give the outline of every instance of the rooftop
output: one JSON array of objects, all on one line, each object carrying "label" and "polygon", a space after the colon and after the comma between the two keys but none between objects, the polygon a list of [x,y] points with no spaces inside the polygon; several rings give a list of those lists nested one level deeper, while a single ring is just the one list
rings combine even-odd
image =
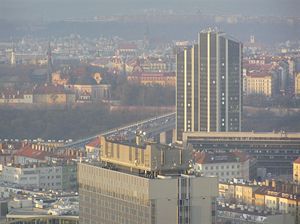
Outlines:
[{"label": "rooftop", "polygon": [[51,156],[51,154],[47,152],[43,151],[41,151],[33,149],[32,148],[30,145],[27,145],[25,146],[19,150],[13,155],[17,156],[26,157],[38,160],[45,160],[47,156]]},{"label": "rooftop", "polygon": [[245,153],[236,151],[237,152],[226,152],[222,153],[206,152],[196,152],[194,156],[196,163],[202,164],[215,163],[223,163],[240,162],[244,162],[248,160],[249,158]]}]

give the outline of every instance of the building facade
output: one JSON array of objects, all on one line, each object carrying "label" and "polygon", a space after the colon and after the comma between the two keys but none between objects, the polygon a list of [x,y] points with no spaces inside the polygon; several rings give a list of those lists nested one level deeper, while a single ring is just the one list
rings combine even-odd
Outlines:
[{"label": "building facade", "polygon": [[236,152],[225,152],[221,153],[205,152],[200,152],[195,155],[195,171],[200,173],[201,175],[208,176],[217,176],[221,182],[222,181],[230,180],[234,178],[241,178],[245,180],[249,179],[250,164],[249,166],[250,161],[248,157],[244,153]]},{"label": "building facade", "polygon": [[78,164],[78,175],[80,204],[80,223],[91,224],[141,224],[157,224],[166,223],[183,224],[190,223],[215,224],[215,212],[216,203],[215,199],[218,194],[218,182],[216,177],[201,177],[188,172],[191,150],[179,146],[159,144],[154,142],[144,141],[138,138],[135,144],[125,141],[101,137],[101,147],[100,162]]},{"label": "building facade", "polygon": [[254,94],[262,95],[270,97],[274,92],[274,80],[272,76],[272,74],[249,74],[244,77],[244,94],[247,95],[256,95]]},{"label": "building facade", "polygon": [[187,175],[171,176],[159,176],[156,178],[149,178],[141,176],[100,167],[94,165],[81,163],[78,167],[79,183],[80,209],[80,223],[91,224],[121,224],[125,223],[138,224],[142,223],[147,224],[151,224],[172,223],[176,224],[183,223],[197,223],[208,224],[215,223],[215,201],[212,199],[217,196],[217,179],[209,177],[195,177]]},{"label": "building facade", "polygon": [[202,131],[206,132],[217,131],[241,131],[242,95],[242,44],[223,33],[211,30],[199,32],[198,43],[179,52],[176,57],[176,75],[177,81],[176,96],[177,120],[176,118],[177,140],[182,141],[182,133],[186,131]]},{"label": "building facade", "polygon": [[268,173],[275,175],[292,174],[292,162],[299,157],[300,149],[300,133],[272,132],[261,132],[259,133],[253,132],[187,132],[183,134],[183,140],[184,144],[191,144],[194,149],[202,151],[202,150],[211,151],[230,151],[238,149],[238,150],[246,153],[257,160],[252,172],[256,169],[264,169]]}]

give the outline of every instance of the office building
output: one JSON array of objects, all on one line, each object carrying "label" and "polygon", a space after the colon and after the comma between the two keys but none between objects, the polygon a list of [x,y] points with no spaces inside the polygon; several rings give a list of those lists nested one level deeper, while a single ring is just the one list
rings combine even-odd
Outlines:
[{"label": "office building", "polygon": [[178,52],[176,58],[176,74],[177,78],[176,99],[177,117],[176,121],[177,137],[177,141],[182,141],[182,133],[192,131],[201,131],[208,132],[215,131],[219,132],[230,131],[241,131],[242,95],[242,44],[224,33],[208,29],[199,33],[198,38],[198,43],[190,47],[186,47],[183,51]]},{"label": "office building", "polygon": [[191,224],[196,223],[208,224],[215,223],[216,206],[215,199],[218,194],[218,187],[217,178],[213,177],[204,177],[188,174],[185,170],[188,166],[188,153],[179,146],[171,146],[148,142],[144,142],[141,144],[120,143],[110,139],[101,138],[102,152],[100,158],[102,162],[92,163],[79,163],[78,168],[80,207],[80,214],[79,215],[80,223],[92,224],[123,224],[127,223],[136,224],[153,224],[172,223],[176,224],[187,223]]}]

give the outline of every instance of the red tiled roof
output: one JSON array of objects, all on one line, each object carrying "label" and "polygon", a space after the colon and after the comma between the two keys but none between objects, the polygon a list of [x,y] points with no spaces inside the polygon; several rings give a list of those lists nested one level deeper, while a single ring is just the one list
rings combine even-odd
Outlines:
[{"label": "red tiled roof", "polygon": [[298,157],[294,162],[294,163],[299,164],[300,164],[300,157]]},{"label": "red tiled roof", "polygon": [[86,146],[91,147],[100,147],[101,143],[100,138],[98,137],[94,139],[87,144],[86,145]]},{"label": "red tiled roof", "polygon": [[26,145],[28,146],[25,146],[16,152],[14,155],[17,156],[32,158],[38,160],[45,160],[46,156],[50,156],[51,154],[47,152],[43,151],[36,150],[32,149],[30,145]]},{"label": "red tiled roof", "polygon": [[237,152],[221,153],[202,152],[195,153],[194,157],[196,162],[197,163],[201,164],[212,163],[217,163],[236,162],[244,162],[250,158],[244,153],[236,151]]}]

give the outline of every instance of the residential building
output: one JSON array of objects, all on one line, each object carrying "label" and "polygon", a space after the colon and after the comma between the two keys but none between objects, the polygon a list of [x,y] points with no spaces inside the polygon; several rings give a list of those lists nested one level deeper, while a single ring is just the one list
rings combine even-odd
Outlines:
[{"label": "residential building", "polygon": [[250,161],[249,157],[244,153],[235,151],[236,152],[218,152],[220,153],[212,152],[208,152],[202,151],[204,152],[199,152],[195,154],[195,165],[194,167],[196,172],[198,172],[202,175],[207,176],[217,176],[220,181],[224,181],[229,180],[235,178],[240,178],[245,180],[249,180],[249,170],[250,164],[249,166]]},{"label": "residential building", "polygon": [[92,140],[87,144],[85,146],[85,150],[88,158],[95,159],[99,159],[100,154],[100,150],[101,146],[100,137],[96,137],[96,138]]},{"label": "residential building", "polygon": [[273,74],[265,73],[250,73],[245,76],[244,77],[244,84],[243,82],[245,92],[243,93],[246,95],[253,95],[257,94],[258,95],[262,95],[266,96],[271,97],[274,92],[274,79],[272,75]]},{"label": "residential building", "polygon": [[1,91],[0,92],[0,104],[32,104],[33,102],[33,95],[31,91],[22,91],[14,89],[5,89]]},{"label": "residential building", "polygon": [[237,203],[249,205],[253,205],[255,204],[254,193],[260,186],[256,184],[251,183],[241,179],[233,179],[233,181],[221,182],[219,184],[219,196],[225,200],[226,201],[234,201]]},{"label": "residential building", "polygon": [[25,188],[29,189],[40,188],[44,189],[61,190],[76,190],[77,184],[77,173],[76,164],[74,163],[65,164],[61,163],[48,163],[36,164],[32,163],[32,164],[23,165],[19,165],[15,164],[8,166],[8,165],[3,167],[2,176],[2,180],[9,183],[13,183]]},{"label": "residential building", "polygon": [[198,43],[177,53],[176,62],[176,77],[177,81],[176,94],[176,120],[177,140],[182,142],[182,136],[183,132],[195,132],[199,131],[210,132],[215,131],[219,132],[232,131],[241,131],[242,95],[242,44],[224,33],[209,29],[199,33],[198,38]]},{"label": "residential building", "polygon": [[45,86],[38,86],[34,88],[33,93],[33,102],[38,104],[42,104],[55,105],[55,104],[62,105],[70,105],[74,103],[75,103],[75,95],[73,92],[67,91],[61,86],[47,85],[43,85]]},{"label": "residential building", "polygon": [[33,146],[29,145],[25,145],[25,146],[18,150],[14,155],[14,163],[24,165],[32,163],[42,163],[47,162],[47,156],[48,156],[52,155],[48,152],[40,150],[36,150]]},{"label": "residential building", "polygon": [[76,94],[76,99],[79,100],[84,98],[84,96],[89,96],[90,100],[93,101],[99,101],[107,99],[110,99],[110,92],[111,86],[108,84],[99,84],[92,78],[90,78],[90,81],[86,82],[81,82],[77,84],[69,84],[65,85],[65,89],[68,90],[70,90]]},{"label": "residential building", "polygon": [[127,78],[128,82],[137,83],[137,84],[146,85],[152,85],[171,86],[175,86],[176,82],[176,77],[174,73],[158,73],[160,72],[152,73],[147,72],[149,73],[141,72],[143,73],[134,73],[127,76]]},{"label": "residential building", "polygon": [[293,162],[293,181],[298,184],[300,184],[300,157],[299,157],[294,161]]},{"label": "residential building", "polygon": [[300,186],[286,181],[266,180],[262,182],[247,182],[234,179],[233,181],[219,184],[219,191],[220,201],[224,204],[230,203],[234,203],[231,209],[239,208],[240,209],[252,212],[256,212],[260,213],[264,212],[265,214],[270,212],[273,214],[290,214],[294,221],[289,223],[298,223],[299,218],[300,196]]}]

